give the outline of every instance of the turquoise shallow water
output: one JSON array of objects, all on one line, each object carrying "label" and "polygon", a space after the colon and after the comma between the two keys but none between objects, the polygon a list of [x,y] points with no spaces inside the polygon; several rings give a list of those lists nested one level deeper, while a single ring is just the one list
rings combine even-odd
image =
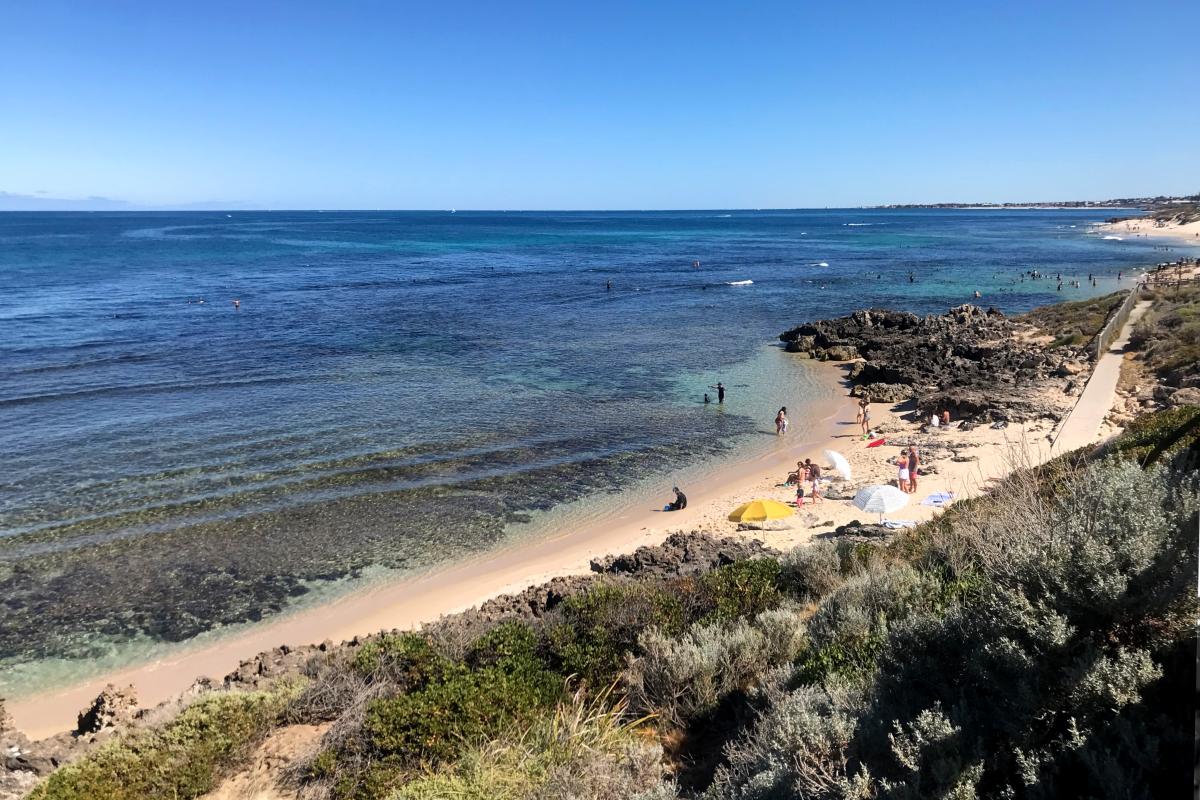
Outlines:
[{"label": "turquoise shallow water", "polygon": [[[491,546],[531,524],[553,525],[555,514],[617,489],[755,446],[779,389],[751,368],[780,331],[799,322],[876,304],[937,313],[982,291],[985,302],[1009,312],[1114,288],[1116,274],[1161,259],[1149,242],[1104,240],[1087,229],[1104,215],[1086,211],[847,211],[627,213],[380,213],[0,214],[0,451],[6,455],[0,489],[0,691],[22,691],[77,668],[270,616],[369,576],[430,567]],[[1097,288],[1055,290],[1054,281],[1019,281],[1021,270],[1101,277]],[[732,389],[720,414],[700,403],[706,385],[722,378]]]}]

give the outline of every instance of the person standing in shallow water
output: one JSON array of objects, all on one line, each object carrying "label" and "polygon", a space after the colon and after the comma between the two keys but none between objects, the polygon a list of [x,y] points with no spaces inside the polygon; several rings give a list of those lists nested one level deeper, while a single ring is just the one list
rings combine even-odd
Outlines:
[{"label": "person standing in shallow water", "polygon": [[717,382],[719,383],[714,386],[710,386],[709,388],[713,388],[717,390],[718,404],[723,404],[725,397],[725,388],[721,382]]},{"label": "person standing in shallow water", "polygon": [[781,407],[776,416],[775,421],[778,436],[786,433],[788,425],[787,412],[786,407]]}]

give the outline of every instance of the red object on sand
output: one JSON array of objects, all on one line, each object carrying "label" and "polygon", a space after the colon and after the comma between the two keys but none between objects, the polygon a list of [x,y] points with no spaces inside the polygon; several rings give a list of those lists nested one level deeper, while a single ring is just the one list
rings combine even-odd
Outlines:
[{"label": "red object on sand", "polygon": [[866,445],[868,448],[881,446],[886,442],[886,438],[881,438],[871,442]]}]

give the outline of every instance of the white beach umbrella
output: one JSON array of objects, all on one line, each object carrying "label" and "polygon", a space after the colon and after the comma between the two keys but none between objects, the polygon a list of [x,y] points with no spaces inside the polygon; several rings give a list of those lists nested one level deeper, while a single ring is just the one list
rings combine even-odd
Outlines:
[{"label": "white beach umbrella", "polygon": [[872,485],[864,487],[857,492],[852,502],[858,508],[866,512],[880,514],[880,520],[882,521],[883,514],[897,510],[907,505],[909,501],[909,496],[898,488],[888,485]]},{"label": "white beach umbrella", "polygon": [[822,452],[828,460],[832,463],[834,469],[838,471],[846,481],[853,481],[851,467],[848,461],[844,455],[834,450],[827,449]]}]

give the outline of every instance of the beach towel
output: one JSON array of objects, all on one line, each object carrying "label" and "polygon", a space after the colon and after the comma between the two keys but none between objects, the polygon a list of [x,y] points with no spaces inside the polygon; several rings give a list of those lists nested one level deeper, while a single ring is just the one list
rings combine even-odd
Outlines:
[{"label": "beach towel", "polygon": [[868,448],[877,447],[882,445],[886,442],[886,438],[881,438],[871,442],[866,445]]},{"label": "beach towel", "polygon": [[881,524],[885,527],[891,529],[899,529],[917,527],[917,522],[910,520],[884,520]]},{"label": "beach towel", "polygon": [[954,496],[953,492],[946,492],[944,491],[931,494],[921,501],[922,505],[938,507],[943,507],[953,500]]}]

